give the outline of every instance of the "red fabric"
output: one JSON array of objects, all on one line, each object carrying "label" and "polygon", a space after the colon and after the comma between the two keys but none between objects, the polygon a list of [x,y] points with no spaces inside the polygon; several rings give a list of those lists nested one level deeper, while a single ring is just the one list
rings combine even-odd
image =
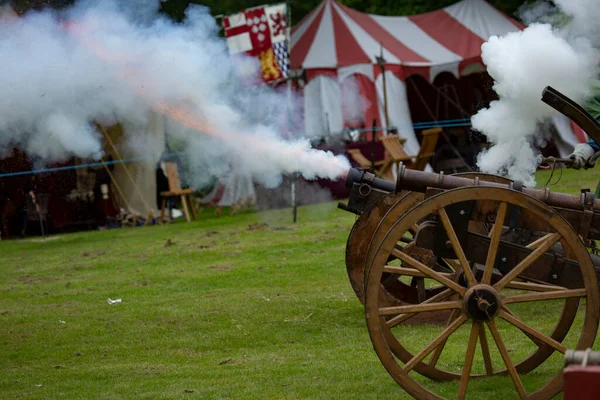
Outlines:
[{"label": "red fabric", "polygon": [[584,130],[580,128],[577,124],[571,121],[570,121],[572,129],[577,139],[580,143],[584,143],[588,141],[587,135]]},{"label": "red fabric", "polygon": [[226,187],[222,184],[219,184],[216,191],[215,195],[207,204],[206,202],[207,205],[218,206],[223,196]]},{"label": "red fabric", "polygon": [[[375,84],[367,77],[361,74],[355,74],[354,77],[358,83],[360,94],[363,98],[371,102],[365,111],[364,115],[365,127],[368,128],[372,128],[375,119],[380,126],[380,122],[378,102]],[[369,133],[368,136],[372,136]]]},{"label": "red fabric", "polygon": [[323,68],[325,69],[312,69],[306,70],[306,77],[307,81],[311,81],[314,77],[319,76],[324,76],[332,78],[337,80],[338,74],[337,69],[327,69]]},{"label": "red fabric", "polygon": [[479,64],[484,65],[480,54],[478,56],[468,59],[462,60],[459,65],[459,75],[462,76],[464,70],[469,66],[475,64]]},{"label": "red fabric", "polygon": [[316,35],[322,19],[324,12],[325,8],[323,4],[317,16],[314,20],[312,24],[302,36],[298,42],[294,46],[294,50],[291,54],[290,62],[292,68],[301,68],[304,61],[313,43],[314,39]]},{"label": "red fabric", "polygon": [[465,59],[469,59],[481,55],[481,46],[484,42],[480,37],[475,34],[450,15],[444,10],[439,10],[433,12],[407,17],[432,38],[451,51]]},{"label": "red fabric", "polygon": [[[278,62],[273,49],[273,35],[277,35],[281,34],[281,27],[286,25],[278,24],[277,25],[278,32],[272,32],[269,23],[265,8],[257,9],[243,12],[248,23],[237,27],[231,28],[231,23],[228,17],[223,18],[223,25],[225,29],[225,36],[228,38],[243,34],[248,33],[253,48],[245,53],[251,56],[259,57],[261,66],[263,81],[269,83],[278,81],[283,77],[281,68]],[[285,17],[278,13],[275,15],[271,15],[272,21],[281,21],[285,24]],[[260,21],[253,23],[249,21]]]},{"label": "red fabric", "polygon": [[564,382],[563,386],[564,394],[564,400],[595,400],[599,398],[600,390],[600,366],[595,365],[591,366],[583,367],[579,365],[570,365],[565,368],[563,372]]},{"label": "red fabric", "polygon": [[371,61],[370,57],[364,52],[356,40],[348,27],[339,14],[335,7],[332,7],[332,14],[333,26],[335,34],[336,48],[336,52],[338,63],[338,67],[350,66],[350,65],[370,63]]},{"label": "red fabric", "polygon": [[[357,11],[338,3],[337,5],[341,8],[360,26],[379,43],[380,43],[400,60],[404,62],[425,62],[429,61],[410,49],[397,39],[390,33],[384,29],[378,24],[368,15]],[[346,44],[340,43],[340,47]]]}]

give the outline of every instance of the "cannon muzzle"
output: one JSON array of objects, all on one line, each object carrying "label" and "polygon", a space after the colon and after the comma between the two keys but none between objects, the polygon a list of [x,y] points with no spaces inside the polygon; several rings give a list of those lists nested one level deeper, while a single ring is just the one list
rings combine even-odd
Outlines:
[{"label": "cannon muzzle", "polygon": [[396,186],[395,182],[388,181],[383,179],[377,178],[371,173],[366,170],[355,168],[351,168],[348,173],[346,180],[346,187],[352,188],[354,184],[367,184],[373,188],[390,193],[395,191]]}]

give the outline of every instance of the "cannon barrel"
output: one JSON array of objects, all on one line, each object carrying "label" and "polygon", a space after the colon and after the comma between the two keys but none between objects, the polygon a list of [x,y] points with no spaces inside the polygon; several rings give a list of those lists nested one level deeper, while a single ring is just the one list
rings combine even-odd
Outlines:
[{"label": "cannon barrel", "polygon": [[477,178],[468,178],[407,169],[404,165],[400,164],[396,183],[377,178],[370,172],[354,168],[349,171],[346,182],[347,187],[351,187],[355,184],[367,184],[377,189],[390,193],[404,190],[425,193],[428,188],[433,188],[447,190],[469,186],[496,187],[518,190],[547,204],[552,207],[564,208],[574,210],[591,210],[600,212],[600,200],[594,199],[593,193],[589,192],[583,193],[579,196],[555,192],[551,192],[549,188],[543,189],[534,189],[523,187],[520,183],[506,184],[482,181]]},{"label": "cannon barrel", "polygon": [[565,356],[565,365],[600,365],[600,352],[589,349],[587,350],[567,350]]},{"label": "cannon barrel", "polygon": [[367,172],[369,171],[353,168],[349,170],[346,181],[346,187],[351,188],[354,183],[364,183],[368,184],[374,188],[390,193],[395,191],[396,187],[395,183],[384,179],[376,178],[374,174]]}]

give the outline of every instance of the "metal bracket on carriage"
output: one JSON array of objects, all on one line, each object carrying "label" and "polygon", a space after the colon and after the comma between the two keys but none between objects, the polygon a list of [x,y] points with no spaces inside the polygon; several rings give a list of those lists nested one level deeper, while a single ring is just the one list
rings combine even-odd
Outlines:
[{"label": "metal bracket on carriage", "polygon": [[379,199],[383,196],[387,195],[394,191],[395,186],[394,183],[378,178],[373,174],[363,169],[351,168],[346,181],[346,185],[350,190],[350,196],[347,204],[340,202],[338,205],[339,208],[345,211],[360,215]]},{"label": "metal bracket on carriage", "polygon": [[366,210],[381,197],[389,194],[388,192],[380,190],[366,183],[354,183],[352,186],[348,204],[344,206],[344,210],[359,215]]},{"label": "metal bracket on carriage", "polygon": [[593,211],[595,196],[589,189],[581,189],[581,199],[583,211],[579,230],[579,234],[582,239],[587,247],[592,247],[592,240],[588,238],[592,224],[594,213]]},{"label": "metal bracket on carriage", "polygon": [[[521,208],[515,205],[511,206],[509,222],[509,227],[514,230],[518,227],[518,223],[521,211]],[[510,184],[510,189],[517,191],[522,192],[524,186],[522,182],[518,181],[515,181]]]},{"label": "metal bracket on carriage", "polygon": [[563,257],[555,253],[555,259],[552,265],[549,276],[546,281],[556,284],[559,282],[563,275],[564,270],[565,266],[567,260]]}]

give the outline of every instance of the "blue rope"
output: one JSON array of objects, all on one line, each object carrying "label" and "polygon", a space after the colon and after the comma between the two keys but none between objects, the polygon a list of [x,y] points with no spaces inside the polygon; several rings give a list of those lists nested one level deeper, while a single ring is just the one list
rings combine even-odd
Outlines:
[{"label": "blue rope", "polygon": [[424,129],[432,128],[455,127],[466,127],[471,126],[470,119],[458,119],[454,120],[433,121],[429,122],[416,123],[412,125],[401,126],[391,126],[387,128],[381,127],[373,129],[374,128],[354,129],[345,129],[340,132],[336,133],[332,133],[331,136],[340,135],[355,131],[356,132],[376,132],[394,130],[399,130],[403,128]]},{"label": "blue rope", "polygon": [[[63,171],[73,170],[85,168],[93,168],[108,165],[112,165],[139,162],[148,160],[151,157],[143,157],[124,160],[91,163],[73,166],[69,166],[52,168],[44,168],[32,170],[0,174],[0,178],[14,177],[21,176]],[[414,129],[421,129],[449,127],[462,127],[471,126],[470,118],[457,119],[434,121],[417,123],[410,125],[404,126],[404,128],[412,127]],[[381,127],[373,129],[371,128],[359,129],[345,129],[338,133],[330,134],[332,136],[345,134],[352,131],[363,132],[376,132],[392,130],[399,130],[401,127],[392,127],[386,128]],[[163,157],[182,154],[177,152],[164,153]]]},{"label": "blue rope", "polygon": [[91,168],[98,167],[106,165],[112,165],[126,163],[130,163],[144,161],[148,159],[148,157],[143,158],[136,158],[125,160],[110,161],[77,165],[75,166],[70,166],[50,168],[45,168],[33,170],[16,172],[0,174],[0,178],[21,176],[28,175],[38,174],[43,173],[55,172],[80,169],[85,168]]},{"label": "blue rope", "polygon": [[469,122],[470,124],[471,119],[469,118],[462,118],[460,119],[455,119],[438,121],[434,121],[422,122],[413,124],[413,127],[418,127],[424,125],[438,124],[457,123],[462,122],[460,123]]}]

